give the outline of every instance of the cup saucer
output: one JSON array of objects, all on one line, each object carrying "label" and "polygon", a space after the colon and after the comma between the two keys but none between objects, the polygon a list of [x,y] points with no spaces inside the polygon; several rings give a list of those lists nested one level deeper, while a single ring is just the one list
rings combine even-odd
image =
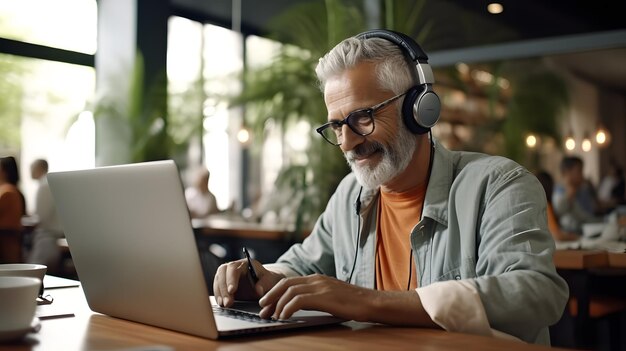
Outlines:
[{"label": "cup saucer", "polygon": [[0,331],[0,342],[12,341],[19,339],[23,337],[29,333],[35,333],[40,330],[41,326],[39,318],[35,317],[28,328],[21,329],[8,331]]}]

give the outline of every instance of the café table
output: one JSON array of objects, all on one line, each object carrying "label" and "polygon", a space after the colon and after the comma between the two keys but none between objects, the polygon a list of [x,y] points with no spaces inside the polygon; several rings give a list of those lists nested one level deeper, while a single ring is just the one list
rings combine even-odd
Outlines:
[{"label": "caf\u00e9 table", "polygon": [[59,313],[65,317],[42,319],[40,332],[28,334],[24,339],[7,344],[0,344],[0,351],[9,350],[41,350],[50,351],[61,350],[65,351],[84,350],[131,350],[136,351],[157,350],[217,350],[226,351],[249,350],[381,350],[459,350],[472,351],[505,350],[509,351],[524,350],[554,350],[549,347],[489,337],[449,332],[432,329],[394,327],[366,323],[348,322],[339,325],[288,331],[281,331],[260,335],[242,336],[216,340],[211,340],[133,322],[107,316],[90,311],[80,285],[66,288],[45,289],[54,298],[52,314]]},{"label": "caf\u00e9 table", "polygon": [[251,222],[236,218],[213,217],[203,219],[193,219],[192,224],[195,234],[197,244],[200,250],[207,250],[210,245],[218,244],[225,249],[223,261],[231,261],[241,258],[241,248],[245,246],[251,250],[253,257],[263,263],[272,263],[295,242],[302,240],[302,236],[296,237],[295,228],[291,225],[275,223],[263,223]]}]

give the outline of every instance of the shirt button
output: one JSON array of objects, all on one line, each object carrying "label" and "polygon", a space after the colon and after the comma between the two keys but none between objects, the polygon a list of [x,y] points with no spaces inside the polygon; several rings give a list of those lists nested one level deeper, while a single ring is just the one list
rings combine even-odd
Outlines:
[{"label": "shirt button", "polygon": [[455,278],[457,280],[461,280],[461,276],[460,275],[456,275]]}]

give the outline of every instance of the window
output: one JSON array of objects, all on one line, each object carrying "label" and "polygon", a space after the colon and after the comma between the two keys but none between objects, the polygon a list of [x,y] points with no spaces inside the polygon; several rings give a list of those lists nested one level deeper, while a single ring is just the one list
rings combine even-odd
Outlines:
[{"label": "window", "polygon": [[0,37],[89,54],[95,54],[97,43],[97,5],[95,0],[12,0],[0,0]]},{"label": "window", "polygon": [[[0,82],[0,155],[14,155],[19,161],[21,175],[21,187],[26,197],[28,208],[32,205],[36,186],[29,173],[29,166],[37,157],[49,160],[51,171],[94,167],[94,133],[93,118],[87,113],[82,113],[95,90],[95,73],[94,68],[52,61],[15,56],[0,52],[0,73],[3,78]],[[96,52],[97,8],[96,0],[22,0],[18,1],[0,0],[0,37],[88,54]]]},{"label": "window", "polygon": [[[18,57],[0,54],[0,69],[6,65],[13,70],[9,80],[4,80],[0,84],[0,90],[15,89],[10,95],[0,95],[0,103],[10,105],[9,109],[0,110],[0,124],[20,127],[3,129],[3,134],[9,131],[11,144],[1,145],[3,154],[14,154],[20,162],[21,185],[27,199],[27,204],[32,203],[36,184],[30,179],[29,172],[30,163],[37,158],[44,158],[48,160],[51,171],[94,167],[94,147],[95,143],[93,120],[89,115],[79,114],[84,110],[86,102],[93,94],[95,86],[95,72],[93,68],[43,60]],[[19,100],[9,100],[17,97]]]},{"label": "window", "polygon": [[241,34],[214,25],[204,25],[179,17],[171,17],[169,24],[168,53],[168,78],[170,125],[173,136],[189,140],[188,160],[191,167],[197,166],[201,164],[209,169],[211,176],[209,187],[216,196],[219,208],[226,208],[240,192],[240,182],[237,175],[241,174],[240,147],[236,140],[236,133],[241,123],[241,112],[237,109],[228,109],[227,105],[218,97],[238,91],[241,87],[237,73],[243,69],[242,49],[243,47]]}]

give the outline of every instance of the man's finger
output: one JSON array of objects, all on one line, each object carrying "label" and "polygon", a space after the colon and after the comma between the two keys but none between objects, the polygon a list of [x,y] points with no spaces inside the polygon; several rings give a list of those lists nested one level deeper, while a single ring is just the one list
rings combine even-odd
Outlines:
[{"label": "man's finger", "polygon": [[214,276],[213,288],[216,301],[219,305],[223,306],[223,297],[227,296],[225,275],[226,273],[226,264],[223,264],[218,267],[215,277]]},{"label": "man's finger", "polygon": [[239,287],[239,280],[243,272],[245,272],[246,266],[247,264],[245,260],[241,260],[228,263],[226,268],[224,288],[227,294],[225,294],[223,301],[223,306],[227,307],[231,306],[234,302],[234,296],[236,292]]},{"label": "man's finger", "polygon": [[300,310],[304,309],[308,309],[323,310],[323,308],[317,306],[324,302],[316,300],[315,294],[309,293],[303,293],[298,295],[294,298],[287,302],[283,307],[280,313],[275,313],[278,317],[278,319],[288,319],[292,317],[294,313]]},{"label": "man's finger", "polygon": [[300,306],[304,301],[302,297],[310,292],[312,286],[305,281],[298,283],[294,284],[288,287],[280,297],[276,303],[276,307],[272,316],[276,319],[288,319],[293,313],[293,312],[286,314],[284,310],[286,305],[291,304],[291,310],[296,311],[301,308]]},{"label": "man's finger", "polygon": [[275,304],[280,297],[284,292],[297,278],[283,278],[263,296],[259,301],[259,306],[264,307],[273,304]]}]

